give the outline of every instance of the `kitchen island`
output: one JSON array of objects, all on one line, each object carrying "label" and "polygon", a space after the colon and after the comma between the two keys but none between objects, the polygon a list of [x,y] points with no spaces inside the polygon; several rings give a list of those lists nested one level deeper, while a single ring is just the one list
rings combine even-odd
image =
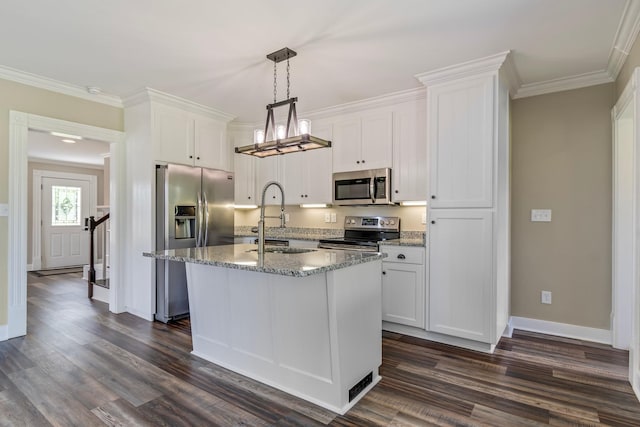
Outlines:
[{"label": "kitchen island", "polygon": [[224,367],[339,413],[343,414],[380,380],[378,369],[381,363],[381,261],[385,254],[335,250],[287,248],[267,248],[268,252],[259,256],[254,244],[237,244],[211,247],[180,249],[146,253],[145,256],[186,263],[193,346],[193,354]]}]

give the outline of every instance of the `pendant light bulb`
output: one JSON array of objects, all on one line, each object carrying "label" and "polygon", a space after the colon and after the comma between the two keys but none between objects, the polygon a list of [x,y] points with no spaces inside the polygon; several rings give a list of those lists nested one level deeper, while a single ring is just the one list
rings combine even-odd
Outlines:
[{"label": "pendant light bulb", "polygon": [[283,125],[277,125],[276,132],[276,138],[279,139],[284,139],[286,136],[286,127]]},{"label": "pendant light bulb", "polygon": [[260,144],[264,143],[265,139],[265,137],[264,130],[259,129],[255,129],[257,130],[254,130],[254,143],[259,144]]},{"label": "pendant light bulb", "polygon": [[310,134],[311,132],[311,128],[310,130],[311,125],[309,120],[307,119],[303,119],[299,120],[299,134]]}]

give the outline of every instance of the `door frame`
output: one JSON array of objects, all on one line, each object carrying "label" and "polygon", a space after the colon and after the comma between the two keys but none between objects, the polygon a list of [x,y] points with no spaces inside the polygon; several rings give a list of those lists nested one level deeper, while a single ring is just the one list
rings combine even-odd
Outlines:
[{"label": "door frame", "polygon": [[[640,124],[640,68],[635,68],[624,90],[611,111],[612,127],[612,159],[613,163],[612,190],[612,315],[611,323],[613,343],[614,347],[629,349],[629,380],[637,397],[640,399],[640,258],[640,237],[638,237],[638,221],[640,214],[640,136],[639,128]],[[631,113],[633,128],[633,160],[631,181],[632,191],[631,206],[626,206],[617,199],[618,177],[617,160],[619,145],[618,121],[623,118],[628,108],[632,108]],[[619,237],[622,233],[632,236],[631,247],[623,249],[631,252],[631,258],[632,262],[618,268],[617,257]],[[629,224],[618,224],[617,215],[619,207],[632,209],[632,219]],[[617,281],[619,273],[628,278],[624,281]]]},{"label": "door frame", "polygon": [[[27,248],[27,207],[28,165],[27,146],[29,129],[48,132],[55,131],[73,134],[110,143],[111,166],[110,171],[110,200],[111,224],[110,247],[117,249],[120,242],[126,242],[124,224],[120,222],[120,218],[126,218],[126,164],[123,132],[104,128],[11,110],[9,118],[9,190],[8,245],[12,250],[8,251],[8,321],[6,332],[0,336],[0,340],[26,335],[27,315],[27,266],[26,262]],[[116,314],[124,311],[123,266],[122,251],[114,250],[111,259],[109,309]]]},{"label": "door frame", "polygon": [[44,170],[33,170],[32,230],[32,261],[31,270],[40,270],[42,266],[42,228],[41,224],[42,218],[42,182],[43,178],[59,178],[85,181],[89,182],[90,187],[89,212],[87,216],[97,216],[97,176],[84,174],[52,171]]}]

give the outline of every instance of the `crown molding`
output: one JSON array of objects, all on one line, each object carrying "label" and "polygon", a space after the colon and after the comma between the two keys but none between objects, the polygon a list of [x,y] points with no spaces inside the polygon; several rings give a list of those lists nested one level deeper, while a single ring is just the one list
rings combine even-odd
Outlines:
[{"label": "crown molding", "polygon": [[640,31],[640,1],[636,0],[627,0],[624,11],[617,30],[608,60],[607,73],[615,80],[616,80]]},{"label": "crown molding", "polygon": [[115,95],[101,94],[92,94],[88,93],[86,88],[30,73],[0,65],[0,78],[6,80],[58,93],[75,97],[94,102],[104,104],[115,107],[123,108],[123,104],[121,98]]},{"label": "crown molding", "polygon": [[228,123],[236,117],[217,109],[200,104],[189,100],[154,89],[147,87],[142,90],[124,99],[123,104],[125,108],[131,107],[147,101],[151,102],[155,102],[174,107],[197,114],[213,117]]},{"label": "crown molding", "polygon": [[606,70],[597,71],[574,76],[559,78],[541,82],[522,85],[513,97],[515,99],[545,94],[575,89],[613,82],[614,80]]},{"label": "crown molding", "polygon": [[466,77],[477,75],[486,72],[497,72],[509,56],[510,51],[505,51],[496,54],[454,65],[423,73],[414,75],[423,85],[428,86]]}]

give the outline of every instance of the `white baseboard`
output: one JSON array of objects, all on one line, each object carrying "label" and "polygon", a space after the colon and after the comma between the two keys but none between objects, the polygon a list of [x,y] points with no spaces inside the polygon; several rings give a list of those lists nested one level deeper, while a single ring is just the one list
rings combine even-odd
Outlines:
[{"label": "white baseboard", "polygon": [[512,316],[509,322],[509,330],[517,329],[553,335],[612,345],[612,334],[611,330],[600,329],[548,321]]},{"label": "white baseboard", "polygon": [[3,341],[5,341],[9,339],[9,335],[8,332],[9,330],[8,325],[0,325],[0,342]]}]

